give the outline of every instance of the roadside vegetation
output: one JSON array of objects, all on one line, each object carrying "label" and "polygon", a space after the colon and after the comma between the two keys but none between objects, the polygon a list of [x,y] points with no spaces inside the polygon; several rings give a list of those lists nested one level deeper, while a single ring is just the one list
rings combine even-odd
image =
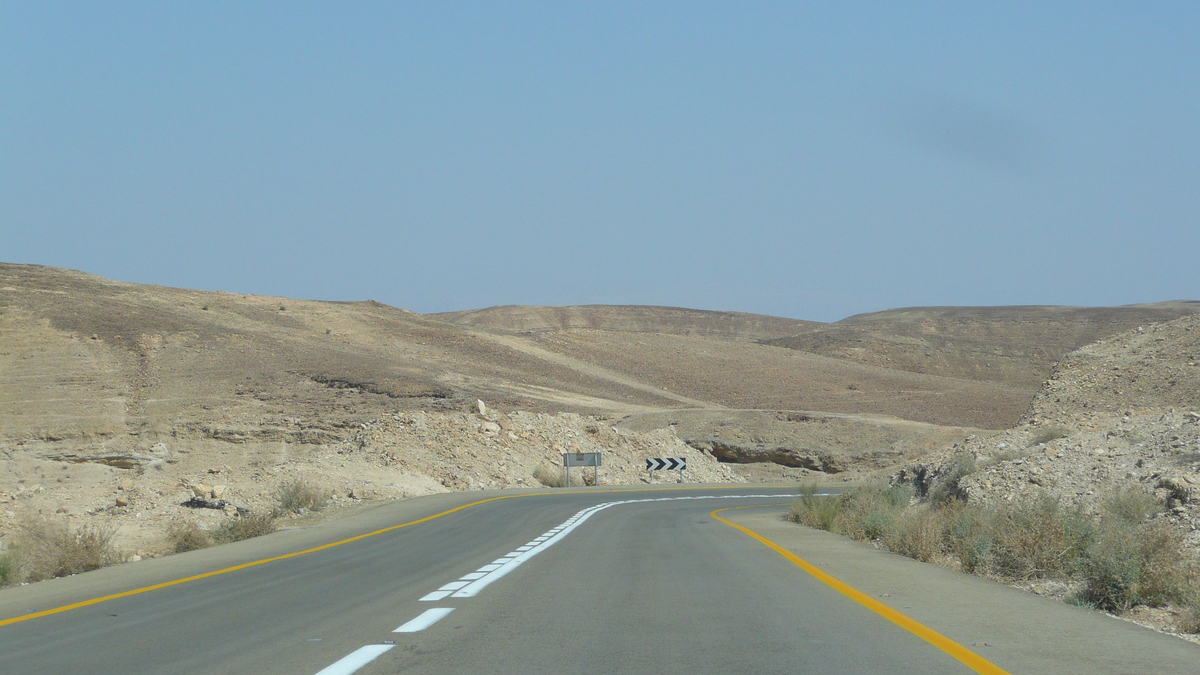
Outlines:
[{"label": "roadside vegetation", "polygon": [[279,486],[275,491],[276,505],[271,512],[262,514],[244,513],[224,521],[214,529],[208,531],[191,521],[176,521],[168,526],[166,539],[173,552],[179,553],[220,544],[235,542],[268,534],[278,530],[278,519],[289,514],[301,514],[311,511],[319,511],[327,505],[330,498],[329,492],[302,480],[298,479]]},{"label": "roadside vegetation", "polygon": [[279,487],[276,491],[277,506],[274,513],[276,517],[291,513],[302,514],[308,511],[317,511],[323,508],[329,502],[330,496],[329,492],[301,479],[296,479]]},{"label": "roadside vegetation", "polygon": [[1182,611],[1175,629],[1185,632],[1200,632],[1200,561],[1188,553],[1182,534],[1162,518],[1153,517],[1165,507],[1153,495],[1137,487],[1128,487],[1108,495],[1095,515],[1065,505],[1052,495],[990,508],[964,502],[957,493],[957,481],[971,469],[963,464],[921,502],[907,486],[866,485],[836,496],[820,497],[815,486],[805,486],[789,514],[790,521],[877,544],[881,548],[926,562],[933,562],[1008,583],[1057,579],[1073,589],[1065,600],[1118,614],[1140,605],[1152,607],[1172,606]]},{"label": "roadside vegetation", "polygon": [[564,469],[553,469],[542,466],[537,466],[533,472],[533,477],[543,485],[549,487],[557,488],[566,487],[566,475]]},{"label": "roadside vegetation", "polygon": [[124,561],[128,556],[114,545],[115,526],[86,524],[74,527],[62,520],[40,517],[30,519],[21,524],[18,532],[7,550],[0,552],[0,585],[23,583],[81,573]]}]

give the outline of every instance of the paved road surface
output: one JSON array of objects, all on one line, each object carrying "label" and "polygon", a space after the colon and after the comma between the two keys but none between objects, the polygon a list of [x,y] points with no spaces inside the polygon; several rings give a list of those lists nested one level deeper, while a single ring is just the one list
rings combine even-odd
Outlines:
[{"label": "paved road surface", "polygon": [[[363,673],[968,673],[974,671],[945,651],[814,578],[776,551],[709,515],[714,509],[758,505],[721,514],[764,531],[782,525],[769,535],[789,548],[810,549],[836,577],[835,558],[862,587],[897,570],[900,578],[928,567],[777,521],[778,515],[794,491],[759,487],[673,490],[541,492],[538,496],[500,499],[335,547],[0,626],[0,672],[25,673]],[[421,518],[491,495],[476,493],[412,500],[319,526],[212,549],[134,564],[0,592],[0,620],[298,550]],[[1034,636],[1011,638],[1020,627],[970,626],[963,613],[931,611],[923,604],[916,610],[896,607],[962,644],[980,629],[993,644],[1001,635],[1007,649],[955,646],[996,660],[1012,672],[1106,672],[1066,658],[1057,671],[1029,656],[1045,646]],[[1181,660],[1164,664],[1195,663],[1200,650],[1177,639],[1152,634],[1145,647]],[[948,595],[985,594],[996,585],[943,571]],[[826,537],[797,547],[796,533]],[[1132,648],[1141,650],[1141,629],[1134,628]],[[955,625],[935,625],[948,614]],[[1090,612],[1087,620],[1113,621]]]}]

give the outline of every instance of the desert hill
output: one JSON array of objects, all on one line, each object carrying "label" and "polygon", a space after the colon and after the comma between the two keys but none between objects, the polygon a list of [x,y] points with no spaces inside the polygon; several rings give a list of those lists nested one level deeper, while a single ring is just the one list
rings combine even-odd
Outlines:
[{"label": "desert hill", "polygon": [[[774,317],[653,307],[507,308],[425,316],[376,302],[332,302],[202,291],[118,282],[75,271],[31,265],[0,264],[0,508],[7,528],[30,513],[59,513],[70,520],[112,515],[133,540],[147,541],[170,520],[181,516],[179,504],[189,492],[221,493],[241,507],[260,508],[280,483],[301,476],[341,496],[391,498],[440,490],[530,485],[533,470],[554,465],[562,451],[605,451],[612,480],[637,480],[644,457],[688,455],[695,479],[734,480],[757,475],[728,462],[753,462],[782,468],[784,477],[854,475],[906,462],[985,429],[1002,429],[1019,420],[1036,388],[1023,380],[951,377],[870,363],[858,353],[842,357],[757,343],[786,334],[805,335],[859,324],[822,324]],[[1051,321],[1028,311],[1042,343],[1065,344],[1083,339],[1076,321]],[[954,323],[944,309],[942,334],[961,340],[993,340],[971,321]],[[880,364],[894,355],[880,340]],[[1087,330],[1106,331],[1098,313]],[[888,325],[922,324],[894,317]],[[1007,340],[1021,331],[1004,323]],[[1191,307],[1155,308],[1168,314]],[[222,518],[219,511],[190,518]],[[1137,315],[1149,325],[1154,313]]]},{"label": "desert hill", "polygon": [[433,318],[466,326],[527,333],[581,329],[643,333],[656,333],[739,340],[759,340],[786,337],[820,326],[820,322],[808,321],[737,312],[725,312],[654,306],[587,305],[554,307],[528,306],[504,306],[428,315]]},{"label": "desert hill", "polygon": [[763,343],[898,370],[1035,388],[1048,376],[1055,363],[1066,353],[1114,334],[1200,312],[1200,301],[1176,301],[1162,303],[1103,308],[1046,306],[970,307],[913,307],[857,315],[792,336],[762,340]]}]

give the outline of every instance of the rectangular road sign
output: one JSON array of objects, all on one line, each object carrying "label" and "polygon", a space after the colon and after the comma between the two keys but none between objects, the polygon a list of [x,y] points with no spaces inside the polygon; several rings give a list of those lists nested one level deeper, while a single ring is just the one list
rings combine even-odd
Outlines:
[{"label": "rectangular road sign", "polygon": [[596,452],[590,453],[578,452],[580,453],[563,453],[564,467],[581,466],[590,466],[597,467],[601,465],[601,453]]}]

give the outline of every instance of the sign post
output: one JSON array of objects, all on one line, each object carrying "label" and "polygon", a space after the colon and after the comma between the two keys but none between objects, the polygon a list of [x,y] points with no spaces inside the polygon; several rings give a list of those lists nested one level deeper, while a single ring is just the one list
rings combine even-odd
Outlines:
[{"label": "sign post", "polygon": [[588,466],[594,467],[593,483],[598,485],[598,468],[601,464],[601,453],[596,452],[592,453],[578,452],[572,453],[563,453],[563,464],[566,475],[567,487],[570,487],[570,467],[575,466],[587,467]]}]

